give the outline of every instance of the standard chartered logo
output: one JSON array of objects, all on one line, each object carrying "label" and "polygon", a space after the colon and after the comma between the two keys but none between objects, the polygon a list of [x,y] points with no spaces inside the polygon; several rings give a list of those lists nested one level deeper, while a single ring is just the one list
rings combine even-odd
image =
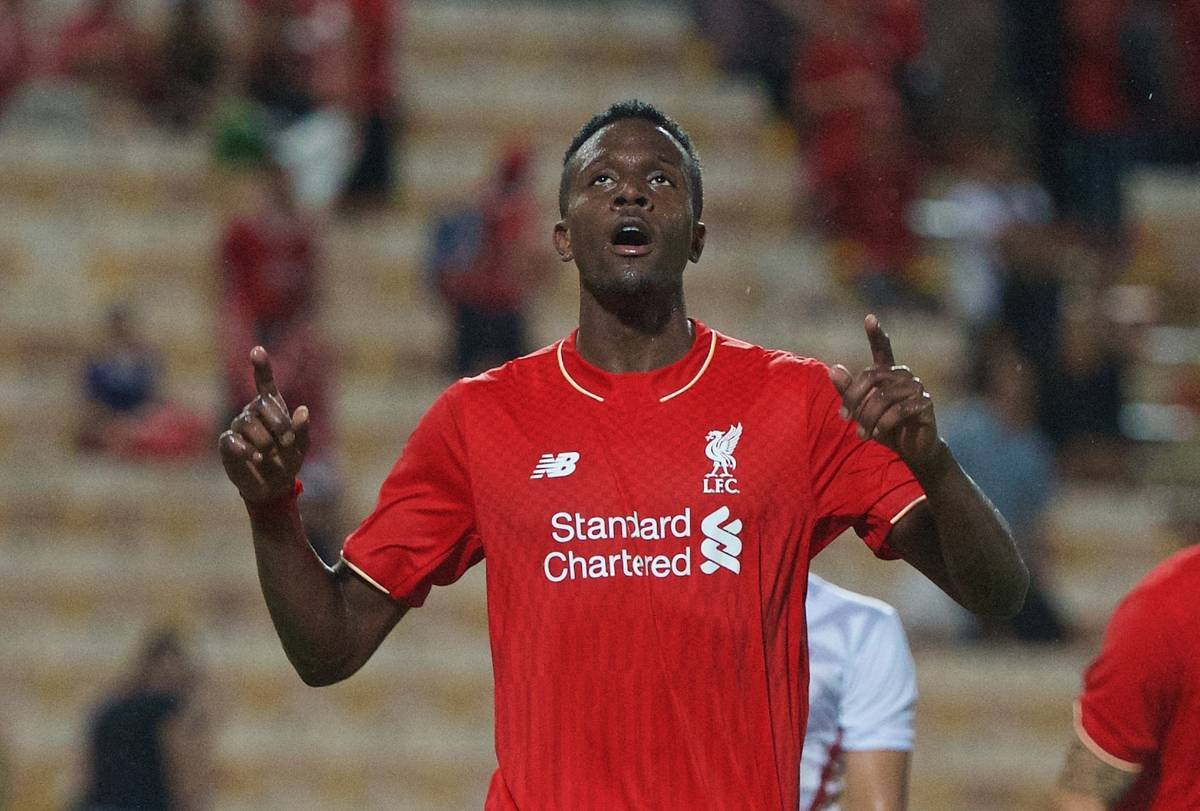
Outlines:
[{"label": "standard chartered logo", "polygon": [[700,548],[701,553],[706,559],[700,566],[702,572],[710,575],[724,568],[736,574],[740,572],[740,562],[738,557],[742,549],[742,543],[739,534],[743,528],[740,518],[725,523],[731,513],[727,507],[722,506],[702,520],[701,529],[705,536]]},{"label": "standard chartered logo", "polygon": [[[690,507],[674,515],[644,515],[637,512],[619,516],[590,516],[575,512],[557,512],[550,517],[550,537],[558,546],[543,558],[543,574],[551,583],[619,577],[686,577],[692,574],[693,519]],[[730,508],[722,506],[700,520],[700,529],[703,536],[699,546],[700,570],[710,576],[722,568],[737,575],[740,567],[742,520],[730,518]]]}]

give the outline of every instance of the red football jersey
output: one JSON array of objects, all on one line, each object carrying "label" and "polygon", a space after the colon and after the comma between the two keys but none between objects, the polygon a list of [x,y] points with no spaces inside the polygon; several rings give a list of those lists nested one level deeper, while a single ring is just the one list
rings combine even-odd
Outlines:
[{"label": "red football jersey", "polygon": [[366,579],[404,604],[420,605],[432,585],[449,584],[485,555],[495,689],[497,769],[488,792],[488,809],[796,809],[798,765],[807,710],[807,658],[804,606],[809,558],[850,525],[880,557],[893,557],[885,542],[890,528],[923,494],[903,462],[879,443],[861,441],[837,412],[842,404],[823,364],[727,338],[695,321],[695,342],[685,358],[649,373],[609,374],[585,362],[575,350],[574,337],[449,388],[426,414],[382,488],[376,510],[346,541],[343,558]]},{"label": "red football jersey", "polygon": [[1084,690],[1076,708],[1077,731],[1084,744],[1100,759],[1124,771],[1141,773],[1137,781],[1117,808],[1129,811],[1191,809],[1200,808],[1200,648],[1200,547],[1192,547],[1176,554],[1158,566],[1123,599],[1110,620],[1100,654],[1084,674]]}]

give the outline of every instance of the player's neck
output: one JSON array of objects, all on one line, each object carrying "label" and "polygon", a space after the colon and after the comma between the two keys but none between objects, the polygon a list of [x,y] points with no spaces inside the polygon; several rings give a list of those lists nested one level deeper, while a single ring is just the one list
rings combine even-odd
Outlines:
[{"label": "player's neck", "polygon": [[693,345],[693,324],[687,319],[682,296],[666,309],[644,310],[632,318],[628,313],[619,314],[606,309],[585,294],[581,299],[579,331],[576,340],[576,348],[582,358],[598,368],[613,373],[643,372],[665,367],[681,359]]}]

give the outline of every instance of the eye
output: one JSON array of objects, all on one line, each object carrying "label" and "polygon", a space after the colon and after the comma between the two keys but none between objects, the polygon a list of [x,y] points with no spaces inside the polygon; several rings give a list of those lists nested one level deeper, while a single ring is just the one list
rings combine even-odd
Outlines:
[{"label": "eye", "polygon": [[596,175],[591,181],[591,185],[602,185],[612,181],[612,177],[606,173],[603,172]]},{"label": "eye", "polygon": [[653,186],[664,185],[674,185],[672,180],[662,172],[654,174],[650,177],[649,181]]}]

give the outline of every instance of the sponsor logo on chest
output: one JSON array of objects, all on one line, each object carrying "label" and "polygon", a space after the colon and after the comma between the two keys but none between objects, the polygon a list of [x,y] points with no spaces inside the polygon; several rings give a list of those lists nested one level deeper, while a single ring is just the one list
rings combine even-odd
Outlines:
[{"label": "sponsor logo on chest", "polygon": [[581,457],[580,453],[576,451],[566,451],[557,454],[551,453],[542,454],[535,466],[529,478],[533,479],[550,478],[559,478],[569,476],[574,472]]},{"label": "sponsor logo on chest", "polygon": [[[563,511],[552,514],[550,521],[550,536],[557,544],[566,545],[548,553],[543,560],[543,574],[551,582],[620,577],[686,577],[692,575],[693,545],[697,547],[702,560],[698,569],[707,576],[724,570],[736,575],[740,573],[742,520],[732,517],[729,507],[721,506],[704,516],[699,523],[702,538],[695,544],[692,509],[687,507],[677,515],[648,516],[637,513],[618,516],[591,516]],[[687,545],[661,551],[654,546],[624,546],[616,550],[601,544],[614,541],[637,541],[645,543],[684,541]],[[581,544],[586,544],[587,548],[577,552]]]},{"label": "sponsor logo on chest", "polygon": [[[728,505],[721,505],[703,515],[695,534],[692,507],[685,507],[677,514],[647,515],[636,510],[626,515],[590,515],[574,511],[556,511],[550,518],[550,538],[556,547],[543,557],[543,575],[552,583],[622,577],[690,577],[693,573],[693,556],[697,561],[696,570],[704,575],[740,575],[743,531],[743,521],[735,516]],[[716,429],[706,432],[704,453],[712,467],[702,477],[702,494],[738,495],[741,491],[735,473],[738,464],[735,454],[744,429],[739,421],[724,430]],[[582,456],[578,451],[544,452],[534,466],[529,479],[550,479],[570,476],[575,472]]]}]

